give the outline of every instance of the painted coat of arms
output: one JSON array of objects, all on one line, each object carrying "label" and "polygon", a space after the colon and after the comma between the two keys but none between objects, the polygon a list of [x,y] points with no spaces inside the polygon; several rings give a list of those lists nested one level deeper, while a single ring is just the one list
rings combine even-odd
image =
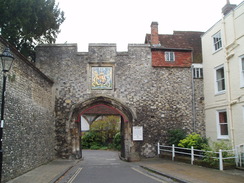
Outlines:
[{"label": "painted coat of arms", "polygon": [[112,67],[92,67],[92,89],[112,89]]}]

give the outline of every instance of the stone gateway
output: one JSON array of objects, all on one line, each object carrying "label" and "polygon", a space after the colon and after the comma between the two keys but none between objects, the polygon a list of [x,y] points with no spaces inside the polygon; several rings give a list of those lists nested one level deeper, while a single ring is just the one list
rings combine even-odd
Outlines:
[{"label": "stone gateway", "polygon": [[81,125],[83,120],[93,120],[100,115],[120,115],[122,142],[121,157],[128,161],[136,161],[143,157],[154,157],[156,153],[155,145],[159,142],[162,144],[168,142],[168,130],[180,128],[185,130],[189,133],[196,132],[205,135],[204,114],[204,105],[201,58],[201,32],[176,31],[171,35],[158,34],[158,22],[153,22],[151,26],[151,34],[146,34],[145,44],[129,44],[127,52],[117,52],[115,44],[90,44],[88,52],[77,52],[77,44],[63,44],[39,45],[36,49],[36,62],[32,63],[22,56],[15,48],[11,46],[0,35],[0,51],[9,46],[15,57],[15,61],[12,69],[8,76],[5,121],[3,140],[3,180],[7,181],[56,158],[82,158]]},{"label": "stone gateway", "polygon": [[[178,46],[170,47],[169,41],[164,43],[162,41],[169,38],[159,34],[153,29],[157,28],[157,24],[152,23],[152,34],[157,34],[153,36],[147,34],[146,39],[157,36],[161,44],[153,44],[153,40],[145,42],[147,44],[129,44],[128,48],[128,52],[116,52],[116,44],[89,44],[89,52],[77,52],[77,44],[69,44],[41,45],[37,47],[37,57],[36,66],[44,73],[54,81],[55,109],[56,123],[55,121],[57,146],[55,148],[59,156],[65,158],[81,156],[80,135],[80,117],[88,109],[97,105],[103,105],[117,111],[122,117],[121,123],[123,135],[123,146],[121,154],[126,160],[131,161],[138,160],[140,156],[151,157],[156,156],[155,145],[157,142],[166,143],[168,130],[179,128],[185,129],[189,133],[194,131],[204,135],[205,129],[203,118],[203,106],[202,79],[194,79],[191,65],[194,61],[194,56],[196,57],[195,62],[201,62],[201,58],[194,48],[195,40],[186,47],[181,47],[190,36],[194,37],[199,43],[198,46],[202,44],[199,42],[201,33],[197,32],[177,32],[171,36],[171,42],[173,38],[178,38]],[[143,127],[143,140],[139,141],[133,141],[132,135],[132,130],[134,126],[139,126]],[[169,57],[175,59],[168,62]],[[159,57],[163,58],[160,64]],[[167,54],[167,57],[161,56]]]}]

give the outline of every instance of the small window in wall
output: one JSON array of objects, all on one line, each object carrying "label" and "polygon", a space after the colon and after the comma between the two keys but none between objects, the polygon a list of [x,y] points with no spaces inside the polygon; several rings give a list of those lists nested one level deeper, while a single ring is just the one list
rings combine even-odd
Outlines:
[{"label": "small window in wall", "polygon": [[229,138],[228,127],[227,113],[226,110],[219,110],[221,111],[217,111],[217,126],[218,138],[225,139]]},{"label": "small window in wall", "polygon": [[243,87],[244,87],[244,56],[240,57],[240,86]]},{"label": "small window in wall", "polygon": [[194,79],[203,78],[203,71],[202,64],[193,64],[192,67],[193,77]]},{"label": "small window in wall", "polygon": [[165,52],[165,61],[175,61],[175,56],[174,52]]},{"label": "small window in wall", "polygon": [[221,93],[225,91],[225,79],[224,70],[224,66],[222,66],[224,65],[220,66],[215,69],[216,70],[215,72],[216,76],[215,80],[216,78],[216,91],[217,95],[219,93]]},{"label": "small window in wall", "polygon": [[219,32],[214,35],[213,36],[214,51],[216,51],[222,48],[222,45],[221,32]]}]

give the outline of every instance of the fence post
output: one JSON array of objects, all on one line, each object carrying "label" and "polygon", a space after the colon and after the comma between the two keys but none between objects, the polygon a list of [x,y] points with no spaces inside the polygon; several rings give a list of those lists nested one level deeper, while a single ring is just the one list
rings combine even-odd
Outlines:
[{"label": "fence post", "polygon": [[223,162],[222,155],[222,151],[223,150],[219,149],[219,170],[223,171],[221,170],[223,170]]},{"label": "fence post", "polygon": [[172,148],[172,159],[174,162],[175,152],[175,145],[173,143]]},{"label": "fence post", "polygon": [[158,141],[157,146],[157,150],[159,156],[160,154],[160,143]]},{"label": "fence post", "polygon": [[240,161],[240,167],[242,167],[243,163],[244,147],[244,144],[240,145],[239,147]]},{"label": "fence post", "polygon": [[239,159],[238,154],[238,146],[236,144],[235,149],[232,150],[235,152],[235,158],[236,168],[238,165],[239,160],[238,157]]},{"label": "fence post", "polygon": [[191,146],[191,163],[193,166],[194,156],[194,148],[195,147]]}]

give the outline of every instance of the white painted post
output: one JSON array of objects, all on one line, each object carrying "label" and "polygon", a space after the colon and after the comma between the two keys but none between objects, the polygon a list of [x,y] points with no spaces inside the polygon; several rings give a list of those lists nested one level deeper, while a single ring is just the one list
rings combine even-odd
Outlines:
[{"label": "white painted post", "polygon": [[236,168],[238,165],[238,146],[236,144],[235,149],[232,150],[235,152],[235,158]]},{"label": "white painted post", "polygon": [[244,144],[243,144],[239,146],[239,153],[240,163],[240,167],[242,167],[243,162],[242,161],[243,157],[242,159],[244,152],[243,154],[244,150]]},{"label": "white painted post", "polygon": [[194,158],[194,148],[195,147],[191,146],[191,163],[193,166]]},{"label": "white painted post", "polygon": [[219,153],[219,170],[221,170],[222,172],[223,168],[223,163],[222,154],[222,150],[220,148]]},{"label": "white painted post", "polygon": [[173,143],[172,148],[172,159],[174,162],[175,152],[175,145]]},{"label": "white painted post", "polygon": [[157,150],[159,156],[160,154],[160,143],[158,141],[157,146]]},{"label": "white painted post", "polygon": [[[244,158],[242,158],[244,154],[244,144],[243,144],[241,145],[240,146],[240,158],[241,160],[240,163],[241,168],[243,164],[242,159]],[[242,151],[241,149],[242,146]]]}]

